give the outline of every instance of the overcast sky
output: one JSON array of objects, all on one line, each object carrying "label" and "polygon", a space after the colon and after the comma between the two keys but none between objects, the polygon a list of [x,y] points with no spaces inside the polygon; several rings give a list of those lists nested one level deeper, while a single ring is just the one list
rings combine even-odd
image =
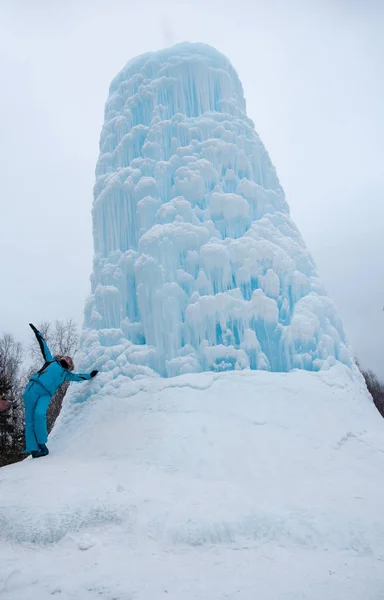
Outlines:
[{"label": "overcast sky", "polygon": [[316,261],[321,276],[339,308],[350,341],[362,363],[384,376],[384,171],[384,74],[384,2],[380,0],[162,0],[0,0],[0,175],[1,179],[0,246],[0,332],[8,331],[24,342],[29,338],[28,323],[72,317],[82,324],[84,302],[89,292],[93,252],[91,213],[93,180],[104,107],[111,80],[131,57],[185,40],[210,43],[227,56],[237,70],[244,87],[248,112],[269,152],[287,196],[292,215]]}]

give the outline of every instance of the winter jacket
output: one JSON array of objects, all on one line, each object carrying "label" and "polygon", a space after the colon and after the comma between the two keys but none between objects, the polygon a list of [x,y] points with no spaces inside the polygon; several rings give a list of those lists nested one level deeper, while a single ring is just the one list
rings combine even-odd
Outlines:
[{"label": "winter jacket", "polygon": [[47,344],[42,335],[37,329],[31,326],[34,332],[40,347],[45,363],[39,371],[31,377],[30,382],[36,382],[42,386],[50,396],[53,396],[62,383],[74,381],[79,382],[91,379],[91,374],[76,374],[63,367],[58,358],[52,356]]}]

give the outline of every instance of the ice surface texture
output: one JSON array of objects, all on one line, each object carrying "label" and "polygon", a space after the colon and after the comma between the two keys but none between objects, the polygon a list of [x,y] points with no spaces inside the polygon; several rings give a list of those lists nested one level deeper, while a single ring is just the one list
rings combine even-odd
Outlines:
[{"label": "ice surface texture", "polygon": [[152,371],[168,376],[205,370],[241,369],[246,368],[285,371],[295,368],[314,370],[330,366],[335,360],[350,365],[351,359],[338,313],[317,276],[315,265],[296,227],[290,218],[288,205],[270,158],[247,115],[241,82],[227,58],[208,45],[184,43],[166,50],[140,56],[129,62],[112,82],[106,105],[94,191],[93,224],[95,253],[91,295],[86,305],[83,362],[104,364],[105,369],[117,369],[127,375]]}]

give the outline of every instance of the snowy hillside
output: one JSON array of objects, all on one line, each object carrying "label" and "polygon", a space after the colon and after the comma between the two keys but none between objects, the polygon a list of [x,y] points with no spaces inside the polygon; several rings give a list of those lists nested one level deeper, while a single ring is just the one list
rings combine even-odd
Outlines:
[{"label": "snowy hillside", "polygon": [[217,600],[225,599],[252,600],[380,600],[384,587],[384,536],[383,507],[384,437],[383,422],[372,404],[361,381],[340,364],[325,372],[274,373],[251,371],[183,375],[175,379],[149,378],[109,382],[86,402],[77,402],[96,382],[74,386],[50,443],[51,454],[46,458],[23,462],[0,470],[0,592],[1,600],[108,600]]},{"label": "snowy hillside", "polygon": [[338,313],[318,278],[315,266],[296,227],[290,218],[284,194],[268,154],[247,115],[242,86],[236,72],[227,58],[209,46],[188,43],[134,58],[113,80],[106,105],[94,191],[93,226],[95,256],[91,295],[86,305],[83,368],[89,367],[97,358],[104,367],[131,375],[132,362],[167,376],[210,370],[218,371],[247,368],[280,371],[301,368],[315,371],[338,360],[350,366],[351,358]]}]

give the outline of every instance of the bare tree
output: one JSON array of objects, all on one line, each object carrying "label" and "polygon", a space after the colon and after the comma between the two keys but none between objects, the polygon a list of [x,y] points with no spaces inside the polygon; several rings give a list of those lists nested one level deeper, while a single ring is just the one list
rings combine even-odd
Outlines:
[{"label": "bare tree", "polygon": [[[52,355],[68,355],[73,359],[78,350],[79,344],[79,333],[77,325],[73,319],[68,319],[64,321],[57,320],[53,323],[47,322],[41,322],[38,328],[45,339],[51,351]],[[47,420],[48,432],[51,431],[61,410],[64,397],[69,386],[69,382],[65,382],[60,387],[52,399],[47,414]],[[30,355],[33,362],[33,366],[30,372],[35,372],[40,368],[42,358],[40,348],[35,338],[30,345]]]},{"label": "bare tree", "polygon": [[[64,321],[57,320],[53,323],[47,322],[41,322],[38,328],[45,339],[53,355],[67,355],[74,358],[78,350],[79,344],[79,333],[77,325],[73,319],[68,319]],[[40,348],[35,338],[30,345],[29,352],[35,368],[41,361],[41,353]]]}]

